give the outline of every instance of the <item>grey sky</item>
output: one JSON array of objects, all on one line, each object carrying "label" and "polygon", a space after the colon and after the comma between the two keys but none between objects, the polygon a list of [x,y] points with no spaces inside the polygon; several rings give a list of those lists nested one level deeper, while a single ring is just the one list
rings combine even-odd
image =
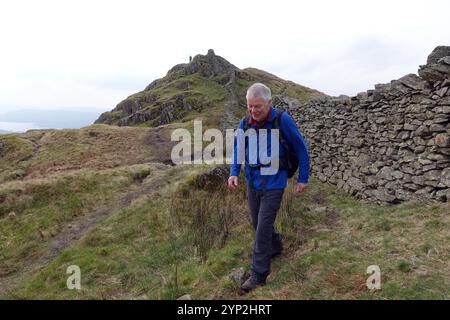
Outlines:
[{"label": "grey sky", "polygon": [[279,76],[333,95],[346,94],[351,95],[372,88],[374,84],[386,82],[417,70],[436,45],[450,45],[450,1],[399,1],[260,1],[132,1],[34,1],[12,0],[2,2],[0,13],[0,113],[19,107],[37,109],[86,108],[111,109],[126,96],[141,90],[154,79],[162,77],[173,65],[188,61],[189,55],[204,54],[210,48],[240,68],[253,67],[266,70]]}]

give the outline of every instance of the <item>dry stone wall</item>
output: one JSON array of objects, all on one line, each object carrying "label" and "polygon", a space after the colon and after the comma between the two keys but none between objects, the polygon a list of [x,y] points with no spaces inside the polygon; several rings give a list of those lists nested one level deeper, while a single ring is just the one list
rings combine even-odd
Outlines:
[{"label": "dry stone wall", "polygon": [[450,47],[441,46],[436,48],[428,58],[426,65],[420,67],[418,75],[410,74],[388,84],[375,85],[375,89],[363,92],[353,97],[348,96],[316,98],[305,104],[290,105],[289,110],[298,124],[308,143],[311,160],[311,173],[322,181],[334,184],[361,199],[380,202],[396,203],[415,198],[423,198],[444,201],[450,201]]}]

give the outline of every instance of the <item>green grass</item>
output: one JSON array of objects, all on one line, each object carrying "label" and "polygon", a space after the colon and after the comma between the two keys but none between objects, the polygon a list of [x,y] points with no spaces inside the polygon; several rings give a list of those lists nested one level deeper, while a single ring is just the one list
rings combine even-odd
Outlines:
[{"label": "green grass", "polygon": [[7,275],[21,269],[24,263],[42,254],[46,249],[49,241],[61,232],[73,221],[107,206],[123,192],[137,183],[135,178],[136,174],[146,169],[138,166],[128,171],[124,170],[112,170],[100,173],[88,171],[62,175],[30,182],[19,182],[0,189],[0,197],[4,199],[0,205],[0,217],[1,251],[2,261],[0,265],[1,276]]},{"label": "green grass", "polygon": [[9,134],[7,135],[0,135],[0,138],[5,146],[0,155],[0,181],[11,180],[19,178],[25,175],[26,171],[26,166],[22,165],[24,160],[30,158],[33,154],[34,147],[32,142],[28,140],[13,134]]},{"label": "green grass", "polygon": [[262,82],[269,86],[273,94],[281,95],[286,96],[297,99],[302,102],[308,101],[311,97],[324,95],[318,91],[295,83],[291,81],[287,81],[265,71],[253,68],[247,68],[243,70],[248,74],[256,80],[254,81],[244,81],[241,83],[247,85],[253,82]]},{"label": "green grass", "polygon": [[[246,211],[245,192],[230,192],[220,188],[208,192],[192,188],[192,175],[180,176],[181,172],[174,172],[173,178],[179,181],[178,185],[167,185],[158,192],[158,196],[147,198],[128,207],[96,228],[35,275],[30,282],[23,283],[11,298],[114,299],[174,299],[184,294],[201,299],[239,298],[237,285],[227,278],[232,269],[242,267],[249,269],[251,261],[251,246],[254,236]],[[415,202],[398,205],[379,205],[362,203],[331,186],[313,179],[306,194],[296,197],[291,190],[285,193],[284,203],[277,220],[277,228],[282,231],[285,248],[284,253],[272,263],[272,271],[266,286],[259,288],[244,298],[252,299],[449,299],[449,279],[448,228],[443,228],[448,222],[448,211],[445,205],[419,205]],[[82,291],[68,290],[65,285],[67,278],[65,271],[69,265],[79,265],[82,271]],[[374,264],[380,266],[382,290],[370,292],[365,285],[368,276],[367,267]],[[231,219],[227,223],[217,218],[221,216],[217,209],[229,203]]]},{"label": "green grass", "polygon": [[79,129],[45,130],[31,130],[26,133],[7,135],[7,139],[2,137],[6,142],[6,149],[0,159],[0,183],[6,183],[10,181],[45,177],[52,174],[57,175],[61,172],[75,171],[87,168],[101,170],[140,163],[165,160],[170,157],[170,129],[163,127],[158,129],[162,141],[155,140],[153,136],[157,129],[151,128],[109,126],[102,124],[96,124]]}]

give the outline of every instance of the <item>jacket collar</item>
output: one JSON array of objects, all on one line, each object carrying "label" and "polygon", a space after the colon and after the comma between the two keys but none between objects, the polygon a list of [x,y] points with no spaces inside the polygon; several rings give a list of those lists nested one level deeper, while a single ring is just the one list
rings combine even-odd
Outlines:
[{"label": "jacket collar", "polygon": [[263,125],[267,122],[271,122],[274,120],[276,111],[274,107],[272,106],[271,106],[268,113],[266,118],[262,124],[260,125],[250,116],[248,121],[250,125],[252,125],[260,127],[265,126]]}]

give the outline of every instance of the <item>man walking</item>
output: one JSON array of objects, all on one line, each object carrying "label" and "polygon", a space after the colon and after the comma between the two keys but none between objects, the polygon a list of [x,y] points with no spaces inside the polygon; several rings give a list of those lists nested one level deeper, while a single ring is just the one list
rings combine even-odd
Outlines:
[{"label": "man walking", "polygon": [[[253,249],[251,277],[240,287],[244,292],[248,292],[259,286],[264,285],[270,272],[271,259],[282,252],[282,243],[280,235],[275,231],[274,224],[277,213],[280,207],[284,190],[287,186],[288,174],[287,168],[282,166],[273,174],[264,174],[261,169],[265,166],[260,160],[259,139],[264,138],[259,129],[269,129],[274,128],[279,129],[279,134],[293,150],[298,160],[299,175],[297,181],[296,192],[301,193],[305,192],[309,176],[309,158],[306,144],[295,122],[289,114],[273,107],[270,88],[261,83],[254,83],[247,91],[247,100],[248,116],[242,119],[238,129],[247,130],[251,128],[255,130],[257,138],[248,140],[245,144],[245,180],[247,184],[248,200],[252,223],[256,233]],[[235,190],[238,186],[238,181],[241,165],[237,160],[238,146],[237,140],[235,136],[233,160],[228,181],[228,187]],[[286,159],[289,150],[285,150],[287,145],[280,143],[278,152],[280,163],[286,163],[281,159]],[[257,151],[257,163],[249,162],[249,153],[252,149]],[[272,143],[269,138],[266,155],[270,154],[270,150]],[[259,146],[251,146],[250,143],[257,143]],[[279,128],[274,125],[278,122]]]}]

